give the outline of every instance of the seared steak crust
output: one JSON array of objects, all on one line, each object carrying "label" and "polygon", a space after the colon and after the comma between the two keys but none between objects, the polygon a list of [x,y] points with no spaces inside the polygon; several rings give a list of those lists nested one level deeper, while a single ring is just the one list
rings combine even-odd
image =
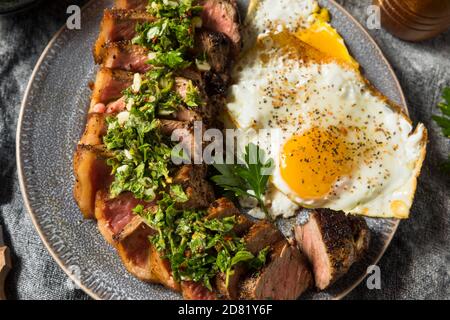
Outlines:
[{"label": "seared steak crust", "polygon": [[270,261],[262,270],[244,280],[240,289],[240,299],[255,299],[260,300],[264,299],[283,300],[292,300],[297,298],[312,285],[313,281],[312,275],[306,259],[303,255],[296,247],[291,245],[286,240],[282,240],[275,244],[270,256]]},{"label": "seared steak crust", "polygon": [[367,249],[369,241],[369,234],[367,226],[364,219],[356,216],[348,216],[341,212],[336,212],[326,209],[314,210],[310,215],[309,221],[304,226],[296,226],[295,231],[295,236],[299,246],[308,258],[314,270],[316,287],[322,290],[328,287],[348,271],[352,264],[360,258],[362,253]]},{"label": "seared steak crust", "polygon": [[222,73],[226,71],[229,65],[230,49],[230,41],[223,33],[212,31],[206,30],[202,30],[196,34],[196,38],[195,40],[196,44],[195,51],[200,54],[205,53],[209,64],[214,72]]},{"label": "seared steak crust", "polygon": [[240,52],[242,44],[240,30],[240,18],[236,1],[234,0],[204,0],[199,2],[203,5],[202,18],[204,28],[224,34],[230,39],[232,47],[232,52],[234,57],[238,56]]},{"label": "seared steak crust", "polygon": [[93,50],[95,62],[99,63],[104,55],[105,48],[109,43],[126,40],[131,40],[136,34],[136,30],[135,28],[137,23],[142,23],[148,21],[153,21],[155,18],[150,15],[145,11],[135,10],[113,9],[105,9],[100,29],[100,33]]}]

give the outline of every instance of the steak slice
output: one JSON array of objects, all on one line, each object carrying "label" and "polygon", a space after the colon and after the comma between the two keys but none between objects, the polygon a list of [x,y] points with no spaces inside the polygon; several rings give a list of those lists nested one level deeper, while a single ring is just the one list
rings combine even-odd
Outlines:
[{"label": "steak slice", "polygon": [[106,45],[112,42],[127,40],[131,40],[136,34],[136,24],[148,21],[153,21],[156,19],[145,11],[117,9],[105,9],[100,29],[100,33],[94,46],[94,58],[96,63],[100,63],[102,59]]},{"label": "steak slice", "polygon": [[100,155],[91,148],[84,145],[78,145],[74,158],[73,167],[76,180],[74,188],[74,197],[84,217],[88,219],[94,218],[95,208],[95,196],[97,191],[109,185],[113,178],[110,174],[110,168],[106,163],[104,157]]},{"label": "steak slice", "polygon": [[129,9],[141,10],[145,10],[147,5],[148,5],[148,0],[115,0],[115,2],[114,7],[117,9],[124,9],[131,10]]},{"label": "steak slice", "polygon": [[316,287],[321,290],[327,288],[348,271],[352,264],[359,259],[368,246],[369,242],[369,232],[364,219],[354,216],[347,216],[342,212],[336,212],[324,209],[320,209],[311,212],[308,223],[294,227],[295,237],[300,248],[307,257],[314,271],[315,281]]},{"label": "steak slice", "polygon": [[[179,143],[179,146],[184,150],[184,154],[195,162],[201,160],[202,158],[203,145],[202,142],[196,143],[194,133],[194,127],[193,123],[186,121],[171,120],[165,119],[160,119],[160,128],[163,135],[171,136],[171,140]],[[203,132],[200,134],[203,135]]]},{"label": "steak slice", "polygon": [[107,103],[120,98],[122,95],[122,91],[131,85],[133,80],[133,74],[125,71],[119,70],[114,70],[107,68],[100,68],[97,74],[93,90],[89,112],[89,113],[96,112],[102,112],[102,110],[96,110],[94,107],[100,104],[107,104]]},{"label": "steak slice", "polygon": [[166,287],[176,291],[180,291],[180,283],[175,280],[172,273],[169,261],[164,257],[164,253],[157,250],[154,245],[150,244],[150,259],[152,268],[152,272],[154,276],[158,279],[158,282]]},{"label": "steak slice", "polygon": [[[203,76],[205,87],[205,89],[206,93],[210,96],[217,96],[215,95],[223,96],[226,94],[228,86],[229,78],[226,74],[219,74],[215,72],[210,71],[206,71]],[[215,107],[214,109],[216,110],[220,110],[219,108]]]},{"label": "steak slice", "polygon": [[213,188],[212,186],[205,178],[206,171],[204,165],[183,165],[176,173],[173,178],[173,183],[180,184],[188,197],[188,201],[180,204],[179,207],[182,209],[196,209],[207,208],[215,199]]},{"label": "steak slice", "polygon": [[272,246],[276,243],[285,239],[282,233],[271,223],[265,220],[261,220],[256,223],[250,228],[248,233],[244,236],[244,240],[246,244],[247,250],[251,252],[252,254],[257,255],[260,251],[269,246]]},{"label": "steak slice", "polygon": [[[233,230],[239,237],[246,232],[253,224],[250,220],[240,213],[233,203],[228,199],[223,197],[214,201],[209,207],[205,219],[209,220],[212,219],[222,219],[226,217],[235,216],[236,218],[236,224]],[[229,277],[228,286],[226,284],[226,276],[224,273],[220,273],[216,276],[215,281],[216,288],[220,296],[231,299],[236,299],[238,295],[238,284],[241,278],[248,271],[244,264],[239,264],[234,267],[234,273]]]},{"label": "steak slice", "polygon": [[98,227],[103,236],[110,244],[114,245],[120,237],[122,232],[133,219],[139,217],[134,214],[132,210],[139,204],[150,206],[151,204],[146,204],[142,201],[135,198],[131,192],[125,192],[114,198],[110,198],[109,192],[105,189],[97,191],[96,195],[95,204],[95,218],[97,219]]},{"label": "steak slice", "polygon": [[224,197],[221,197],[212,202],[208,208],[207,213],[206,220],[217,219],[222,219],[227,217],[236,216],[236,223],[233,231],[239,236],[243,235],[253,224],[245,215],[241,214],[232,201]]},{"label": "steak slice", "polygon": [[90,113],[87,117],[87,121],[86,125],[85,130],[79,142],[79,144],[85,145],[89,145],[94,146],[103,144],[103,137],[106,133],[107,129],[106,124],[106,115],[102,113]]},{"label": "steak slice", "polygon": [[118,69],[133,72],[144,73],[151,69],[151,65],[147,63],[148,59],[148,50],[143,47],[138,45],[134,45],[127,41],[120,41],[106,44],[103,51],[103,55],[98,59],[97,63],[102,64],[103,67],[114,69]]},{"label": "steak slice", "polygon": [[146,281],[156,282],[174,290],[179,291],[179,284],[173,278],[168,260],[163,257],[163,253],[156,250],[149,240],[149,236],[155,234],[155,231],[146,224],[140,216],[134,214],[131,210],[141,203],[148,210],[156,210],[156,205],[136,199],[131,193],[127,192],[121,194],[115,198],[110,199],[107,190],[101,190],[97,192],[95,217],[97,218],[99,230],[105,239],[112,245],[116,247],[122,260],[128,271],[140,279]]},{"label": "steak slice", "polygon": [[217,300],[218,298],[214,292],[205,287],[202,283],[190,281],[182,281],[181,284],[181,288],[182,294],[184,299],[189,300]]},{"label": "steak slice", "polygon": [[241,49],[240,20],[239,14],[236,2],[235,0],[205,0],[200,2],[203,6],[202,16],[203,27],[210,30],[226,35],[230,39],[232,48],[231,50],[234,57],[238,56]]},{"label": "steak slice", "polygon": [[240,299],[252,299],[261,300],[265,299],[282,300],[291,300],[296,299],[305,291],[313,285],[313,278],[306,259],[296,247],[291,245],[285,240],[280,240],[274,247],[270,255],[270,261],[263,269],[243,281],[240,290]]},{"label": "steak slice", "polygon": [[222,33],[208,30],[201,30],[196,34],[195,43],[195,50],[197,54],[205,53],[209,64],[214,72],[221,73],[227,71],[229,65],[230,55],[230,47],[231,49],[230,41],[227,36]]},{"label": "steak slice", "polygon": [[137,225],[135,229],[117,243],[117,250],[124,265],[128,271],[139,279],[144,281],[160,283],[160,280],[154,270],[157,266],[151,255],[152,246],[148,238],[155,232],[143,222]]},{"label": "steak slice", "polygon": [[[248,232],[244,237],[246,248],[249,251],[254,255],[256,255],[262,250],[267,247],[271,247],[281,241],[286,241],[282,233],[272,224],[264,220],[261,220],[251,226]],[[244,263],[239,263],[234,268],[234,273],[228,278],[228,287],[226,284],[226,275],[222,273],[218,274],[215,283],[218,291],[225,297],[231,299],[237,299],[239,296],[239,287],[241,279],[245,276],[248,270]]]}]

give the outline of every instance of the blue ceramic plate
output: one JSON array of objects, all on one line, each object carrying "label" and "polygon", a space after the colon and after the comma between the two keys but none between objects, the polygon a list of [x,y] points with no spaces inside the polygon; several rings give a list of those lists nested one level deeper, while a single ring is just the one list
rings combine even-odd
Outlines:
[{"label": "blue ceramic plate", "polygon": [[[112,1],[98,0],[89,2],[82,11],[81,30],[69,30],[64,26],[50,42],[37,63],[24,96],[19,119],[17,134],[17,164],[23,198],[35,226],[45,245],[56,261],[86,293],[97,299],[181,299],[180,295],[160,286],[141,282],[126,271],[114,249],[108,245],[97,230],[95,221],[84,220],[72,196],[74,181],[72,170],[72,160],[76,144],[83,131],[90,97],[89,82],[93,80],[97,70],[90,50],[98,34],[103,9],[112,6]],[[330,10],[333,25],[344,38],[353,55],[360,63],[368,79],[383,93],[394,101],[405,106],[405,100],[395,75],[379,48],[364,29],[341,7],[333,1],[322,0],[320,4]],[[333,286],[324,292],[307,294],[301,298],[314,299],[340,299],[362,281],[369,265],[376,264],[389,244],[398,226],[398,220],[367,219],[372,235],[372,242],[368,253],[363,260],[353,266],[347,274]],[[245,9],[247,1],[240,1],[241,9]]]}]

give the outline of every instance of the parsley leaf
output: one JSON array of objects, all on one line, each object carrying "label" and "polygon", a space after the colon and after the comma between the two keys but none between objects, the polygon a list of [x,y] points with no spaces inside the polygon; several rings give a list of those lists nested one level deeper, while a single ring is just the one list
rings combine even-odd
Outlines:
[{"label": "parsley leaf", "polygon": [[264,194],[266,190],[267,184],[270,174],[273,169],[274,163],[273,159],[267,159],[267,158],[263,150],[256,145],[252,143],[245,147],[245,152],[243,160],[244,164],[213,164],[215,168],[219,171],[220,175],[213,176],[211,179],[218,185],[227,191],[231,191],[237,196],[249,196],[257,199],[259,205],[266,215],[267,219],[271,219],[264,203]]},{"label": "parsley leaf", "polygon": [[[438,105],[443,115],[439,116],[435,115],[432,117],[434,120],[442,129],[443,135],[450,139],[450,87],[446,87],[443,91],[442,98],[444,101],[440,102]],[[450,172],[450,155],[448,159],[442,166],[443,170]]]}]

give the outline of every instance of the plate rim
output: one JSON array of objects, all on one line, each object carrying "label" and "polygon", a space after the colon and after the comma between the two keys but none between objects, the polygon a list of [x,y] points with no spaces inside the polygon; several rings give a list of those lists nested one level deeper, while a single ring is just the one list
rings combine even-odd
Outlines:
[{"label": "plate rim", "polygon": [[[22,99],[17,123],[16,136],[16,163],[19,186],[23,201],[33,225],[45,247],[52,257],[69,278],[72,281],[81,289],[92,298],[96,300],[103,300],[100,296],[87,287],[66,267],[61,259],[51,247],[47,238],[37,221],[37,216],[32,208],[28,198],[27,187],[25,183],[22,158],[21,153],[21,138],[23,119],[28,99],[29,99],[31,88],[38,71],[53,45],[59,37],[64,31],[68,30],[65,23],[52,37],[42,52],[34,67],[29,79]],[[386,65],[394,81],[400,96],[401,104],[408,115],[408,107],[404,93],[397,76],[390,63],[375,40],[356,18],[351,15],[345,8],[334,0],[328,0],[361,30],[371,43],[379,55]],[[393,224],[391,233],[386,239],[382,249],[378,255],[374,260],[374,264],[377,264],[384,255],[398,229],[401,220],[397,219],[391,219]],[[364,274],[355,281],[347,289],[333,297],[332,300],[341,300],[360,284],[366,278],[367,274]],[[92,4],[96,0],[91,0],[82,6],[81,11],[83,11]]]}]

